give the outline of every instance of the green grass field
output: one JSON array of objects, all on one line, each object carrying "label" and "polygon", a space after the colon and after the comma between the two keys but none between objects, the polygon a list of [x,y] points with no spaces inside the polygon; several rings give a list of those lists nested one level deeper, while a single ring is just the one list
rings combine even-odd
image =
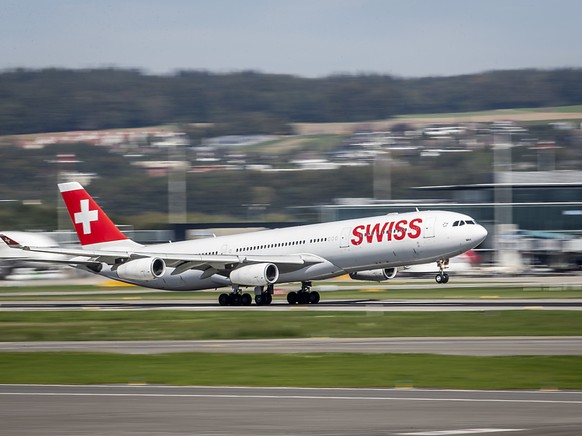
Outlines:
[{"label": "green grass field", "polygon": [[447,336],[563,336],[582,335],[582,313],[577,311],[547,311],[543,310],[484,312],[331,312],[305,311],[299,308],[286,312],[222,310],[214,312],[186,311],[71,311],[3,312],[0,316],[0,337],[2,341],[131,340],[189,340],[333,337],[396,337]]},{"label": "green grass field", "polygon": [[174,385],[285,386],[318,387],[415,387],[465,389],[541,389],[545,388],[582,389],[582,356],[518,357],[467,357],[463,356],[368,354],[243,355],[192,353],[157,355],[127,355],[88,353],[0,353],[0,383],[79,384],[99,384],[140,383]]},{"label": "green grass field", "polygon": [[[582,356],[530,356],[484,357],[401,354],[351,354],[337,353],[273,355],[269,354],[244,354],[181,353],[162,355],[128,355],[97,353],[7,353],[0,353],[0,383],[44,383],[69,384],[142,383],[176,385],[298,386],[313,387],[416,387],[466,389],[582,389]],[[111,311],[100,310],[68,311],[0,312],[0,341],[245,339],[319,337],[507,336],[582,336],[582,313],[575,311],[530,310],[455,312],[376,312],[363,310],[359,312],[330,312],[308,311],[299,306],[287,312],[224,309],[210,312],[171,310],[149,311],[133,310]],[[471,287],[437,287],[426,289],[404,289],[400,283],[381,291],[366,282],[357,290],[345,290],[341,281],[332,284],[338,290],[321,293],[324,299],[503,298],[531,298],[532,310],[536,305],[536,298],[581,298],[582,290],[579,286],[553,287]],[[33,292],[64,292],[66,299],[135,298],[188,299],[215,299],[217,292],[185,293],[170,292],[140,293],[140,288],[118,288],[123,294],[106,295],[107,287],[2,288],[0,295],[11,292],[19,295],[6,299],[24,299]],[[92,292],[89,296],[72,295],[76,291]],[[39,297],[30,295],[30,299],[56,299],[54,296]]]},{"label": "green grass field", "polygon": [[293,136],[264,142],[250,146],[245,147],[246,152],[262,153],[276,155],[284,153],[297,153],[303,150],[313,152],[326,152],[336,147],[342,140],[342,136],[334,134],[323,134],[321,135],[306,135],[298,137]]},{"label": "green grass field", "polygon": [[395,118],[444,118],[448,117],[453,118],[457,118],[471,116],[481,116],[506,114],[529,113],[549,113],[553,112],[564,113],[578,113],[582,112],[582,105],[573,105],[571,106],[548,107],[542,108],[519,108],[505,109],[471,112],[449,113],[412,114],[410,115],[399,115]]}]

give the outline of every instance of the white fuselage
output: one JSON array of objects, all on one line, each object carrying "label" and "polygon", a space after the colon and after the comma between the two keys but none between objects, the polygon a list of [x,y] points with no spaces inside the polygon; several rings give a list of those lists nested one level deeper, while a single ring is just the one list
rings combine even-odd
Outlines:
[{"label": "white fuselage", "polygon": [[[311,258],[320,258],[320,262],[308,263],[299,267],[280,266],[278,283],[321,280],[354,272],[419,264],[450,258],[480,245],[487,235],[486,230],[466,215],[442,211],[423,211],[388,215],[279,229],[197,240],[147,246],[142,250],[149,252],[198,255],[265,256],[305,255]],[[115,279],[153,288],[182,291],[208,289],[231,285],[229,278],[218,275],[209,275],[202,270],[192,269],[172,275],[173,268],[167,268],[162,276],[151,280],[133,281],[120,279],[114,267],[105,265],[100,274]],[[468,224],[452,226],[456,222],[463,222]],[[139,253],[139,247],[134,252]]]}]

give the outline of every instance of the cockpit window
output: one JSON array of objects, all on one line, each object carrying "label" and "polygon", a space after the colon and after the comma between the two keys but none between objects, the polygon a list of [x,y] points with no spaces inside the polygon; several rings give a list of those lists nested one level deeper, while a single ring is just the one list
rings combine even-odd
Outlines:
[{"label": "cockpit window", "polygon": [[466,225],[464,224],[471,225],[476,225],[476,222],[473,220],[458,220],[460,221],[456,221],[453,223],[453,227],[462,226]]}]

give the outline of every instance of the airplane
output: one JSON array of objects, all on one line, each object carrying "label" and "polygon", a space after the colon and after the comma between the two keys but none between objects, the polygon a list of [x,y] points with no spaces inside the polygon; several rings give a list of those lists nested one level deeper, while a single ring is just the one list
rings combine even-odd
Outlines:
[{"label": "airplane", "polygon": [[190,291],[231,287],[231,293],[221,293],[217,301],[222,305],[252,305],[252,296],[240,289],[253,287],[256,305],[271,305],[275,284],[301,282],[301,289],[287,293],[288,304],[317,304],[320,299],[319,292],[311,290],[313,280],[322,280],[349,274],[353,280],[382,281],[394,278],[399,267],[436,261],[440,270],[434,279],[439,283],[447,283],[450,277],[444,271],[450,258],[474,248],[484,241],[487,235],[487,230],[467,215],[445,211],[418,211],[299,226],[203,239],[151,245],[142,245],[125,237],[79,182],[69,182],[58,185],[81,244],[81,248],[75,249],[25,246],[5,235],[0,236],[9,247],[39,253],[55,253],[68,256],[62,263],[115,280],[146,287],[174,291]]},{"label": "airplane", "polygon": [[[5,279],[19,270],[27,269],[34,272],[38,278],[41,274],[56,272],[53,265],[47,265],[46,260],[60,259],[62,256],[50,253],[44,253],[38,256],[43,258],[39,262],[29,261],[30,254],[24,252],[12,250],[3,243],[0,247],[0,281]],[[31,245],[48,248],[54,248],[58,247],[57,242],[53,239],[45,234],[35,232],[7,231],[3,233],[12,239],[16,239],[22,244]]]}]

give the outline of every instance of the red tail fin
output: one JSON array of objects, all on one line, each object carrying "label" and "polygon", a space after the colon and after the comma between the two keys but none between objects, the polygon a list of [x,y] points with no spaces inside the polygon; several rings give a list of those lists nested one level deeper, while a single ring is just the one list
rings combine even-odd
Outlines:
[{"label": "red tail fin", "polygon": [[83,246],[93,244],[115,241],[127,240],[128,238],[120,232],[107,215],[102,210],[93,199],[78,182],[61,183],[58,186],[80,241]]}]

